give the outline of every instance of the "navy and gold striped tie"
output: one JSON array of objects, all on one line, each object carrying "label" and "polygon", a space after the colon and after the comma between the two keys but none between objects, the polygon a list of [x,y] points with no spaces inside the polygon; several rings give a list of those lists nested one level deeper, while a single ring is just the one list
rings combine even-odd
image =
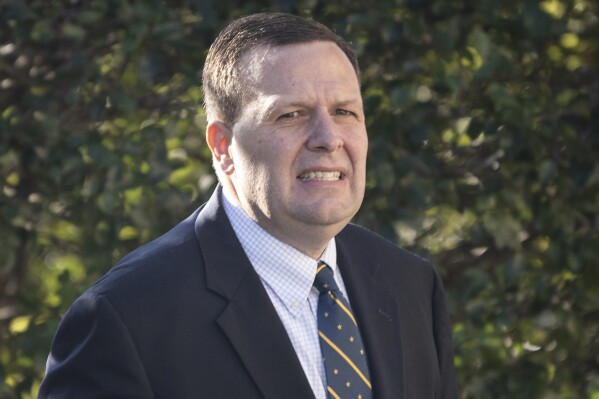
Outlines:
[{"label": "navy and gold striped tie", "polygon": [[332,269],[325,263],[321,262],[318,267],[314,284],[320,294],[318,302],[318,324],[320,344],[326,372],[328,397],[338,399],[368,399],[372,398],[370,377],[364,348],[357,324],[348,302],[343,296],[335,282]]}]

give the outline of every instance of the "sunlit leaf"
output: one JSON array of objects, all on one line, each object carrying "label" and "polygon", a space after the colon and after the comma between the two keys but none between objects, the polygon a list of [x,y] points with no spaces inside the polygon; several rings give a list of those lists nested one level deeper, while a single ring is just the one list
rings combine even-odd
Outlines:
[{"label": "sunlit leaf", "polygon": [[15,334],[26,332],[29,327],[31,319],[31,316],[20,316],[11,320],[9,327],[9,329],[10,333]]}]

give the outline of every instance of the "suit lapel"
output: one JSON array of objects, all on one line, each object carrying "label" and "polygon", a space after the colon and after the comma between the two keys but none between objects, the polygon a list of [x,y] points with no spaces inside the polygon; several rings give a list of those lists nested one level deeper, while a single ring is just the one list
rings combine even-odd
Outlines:
[{"label": "suit lapel", "polygon": [[313,393],[287,334],[257,274],[252,267],[235,235],[220,201],[221,190],[220,186],[196,219],[195,230],[203,253],[208,288],[225,298],[229,303],[216,321],[237,352],[243,364],[265,398],[312,398]]},{"label": "suit lapel", "polygon": [[357,317],[360,329],[366,346],[372,380],[374,397],[378,399],[391,398],[405,398],[405,366],[402,354],[401,326],[399,324],[399,308],[395,297],[381,289],[382,284],[378,284],[378,280],[384,278],[379,272],[380,265],[374,264],[369,259],[364,247],[355,242],[351,242],[341,233],[337,238],[338,263],[352,306]]}]

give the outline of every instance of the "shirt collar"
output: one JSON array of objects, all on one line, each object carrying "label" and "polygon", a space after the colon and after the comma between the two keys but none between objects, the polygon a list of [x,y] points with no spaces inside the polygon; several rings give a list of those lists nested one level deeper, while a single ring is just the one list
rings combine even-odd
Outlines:
[{"label": "shirt collar", "polygon": [[[271,235],[246,214],[244,210],[233,200],[228,197],[223,189],[223,202],[225,211],[238,238],[252,265],[266,286],[270,288],[282,302],[290,313],[295,317],[301,312],[311,290],[315,276],[318,262],[307,255]],[[329,241],[319,261],[325,261],[332,269],[335,274],[337,271],[335,238]]]}]

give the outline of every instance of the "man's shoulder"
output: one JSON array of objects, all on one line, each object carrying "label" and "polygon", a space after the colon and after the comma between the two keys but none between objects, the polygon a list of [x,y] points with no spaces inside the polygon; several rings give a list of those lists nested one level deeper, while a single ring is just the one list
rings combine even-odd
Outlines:
[{"label": "man's shoulder", "polygon": [[418,255],[403,248],[397,244],[377,233],[365,227],[356,224],[350,223],[338,234],[337,238],[343,241],[352,242],[361,246],[368,246],[372,248],[376,248],[377,251],[381,251],[418,258],[419,259],[426,262],[426,260]]},{"label": "man's shoulder", "polygon": [[337,240],[341,247],[352,253],[350,255],[359,253],[362,256],[366,256],[380,265],[387,265],[394,268],[409,269],[418,269],[422,272],[432,272],[435,270],[429,260],[417,254],[402,247],[377,233],[370,230],[365,227],[354,224],[349,224],[337,235]]},{"label": "man's shoulder", "polygon": [[132,251],[119,261],[89,289],[88,293],[110,296],[128,292],[132,293],[162,287],[168,287],[168,283],[174,280],[183,280],[193,272],[193,265],[197,265],[201,255],[194,227],[199,209],[191,215],[164,234]]},{"label": "man's shoulder", "polygon": [[375,232],[363,226],[352,223],[349,223],[337,236],[342,239],[357,240],[365,240],[373,244],[380,245],[391,248],[399,248],[397,245],[386,238]]}]

